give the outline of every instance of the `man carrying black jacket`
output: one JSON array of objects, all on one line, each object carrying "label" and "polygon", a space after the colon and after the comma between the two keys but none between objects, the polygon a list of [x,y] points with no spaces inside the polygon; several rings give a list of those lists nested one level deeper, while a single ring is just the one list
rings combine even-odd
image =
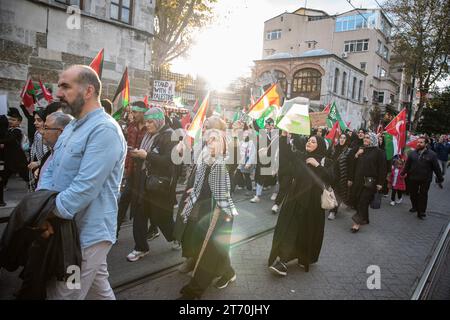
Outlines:
[{"label": "man carrying black jacket", "polygon": [[436,182],[440,184],[440,187],[444,179],[439,166],[436,153],[426,148],[429,139],[421,136],[418,140],[416,149],[408,154],[408,158],[406,162],[405,168],[402,173],[407,175],[409,180],[410,196],[412,207],[409,212],[417,212],[418,218],[422,219],[426,216],[425,212],[427,207],[428,192],[433,176],[433,171],[437,176]]}]

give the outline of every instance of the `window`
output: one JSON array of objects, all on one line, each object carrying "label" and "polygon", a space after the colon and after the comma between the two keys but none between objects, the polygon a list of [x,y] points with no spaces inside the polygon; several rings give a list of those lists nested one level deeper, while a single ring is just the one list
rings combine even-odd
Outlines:
[{"label": "window", "polygon": [[384,59],[388,60],[389,54],[389,49],[385,46],[383,46],[383,48],[382,53],[381,53]]},{"label": "window", "polygon": [[286,95],[287,93],[287,83],[286,74],[283,72],[279,70],[274,70],[270,71],[267,71],[261,74],[259,78],[262,82],[266,81],[268,78],[273,84],[273,82],[277,82],[279,83],[281,88]]},{"label": "window", "polygon": [[333,92],[336,93],[337,93],[338,87],[339,78],[339,74],[340,72],[338,68],[336,68],[335,71],[334,77]]},{"label": "window", "polygon": [[358,52],[367,51],[368,49],[369,39],[365,39],[363,40],[357,40],[345,41],[344,44],[344,52]]},{"label": "window", "polygon": [[341,89],[341,95],[346,96],[346,89],[347,73],[345,72],[343,72],[342,84]]},{"label": "window", "polygon": [[360,64],[360,68],[362,71],[366,71],[366,62],[361,62]]},{"label": "window", "polygon": [[292,97],[301,96],[306,97],[312,100],[320,100],[321,82],[321,76],[320,72],[314,69],[301,69],[295,73],[293,78],[292,93]]},{"label": "window", "polygon": [[358,97],[358,101],[361,101],[361,97],[362,91],[363,82],[361,79],[359,82]]},{"label": "window", "polygon": [[116,20],[117,20],[124,23],[131,24],[132,2],[132,0],[111,0],[111,19]]},{"label": "window", "polygon": [[353,77],[352,93],[352,99],[355,99],[356,93],[356,83],[357,81],[356,77]]},{"label": "window", "polygon": [[70,6],[79,6],[77,7],[82,8],[82,0],[55,0],[56,2],[64,4]]},{"label": "window", "polygon": [[380,73],[380,77],[382,78],[387,77],[387,71],[383,68],[381,68]]},{"label": "window", "polygon": [[281,38],[281,30],[274,30],[272,31],[268,31],[266,34],[266,40],[276,40]]},{"label": "window", "polygon": [[281,21],[282,23],[283,21],[283,17],[282,15],[280,19]]},{"label": "window", "polygon": [[375,76],[376,74],[376,77],[380,77],[380,67],[378,64],[376,70]]},{"label": "window", "polygon": [[384,92],[382,91],[373,91],[373,100],[376,104],[377,103],[383,104],[384,102]]},{"label": "window", "polygon": [[377,52],[381,54],[382,50],[382,44],[380,40],[377,40]]},{"label": "window", "polygon": [[364,13],[366,14],[359,14],[350,16],[340,17],[336,19],[335,30],[335,32],[340,32],[356,30],[366,28],[368,28],[368,21],[370,26],[372,23],[374,14],[368,13]]}]

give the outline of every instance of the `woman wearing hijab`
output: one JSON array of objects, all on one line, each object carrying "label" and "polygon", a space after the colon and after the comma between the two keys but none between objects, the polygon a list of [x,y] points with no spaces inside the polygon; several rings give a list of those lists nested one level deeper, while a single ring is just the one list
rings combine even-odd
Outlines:
[{"label": "woman wearing hijab", "polygon": [[371,133],[365,133],[363,140],[363,146],[359,148],[359,149],[354,156],[353,167],[349,173],[349,185],[352,186],[357,200],[356,205],[356,214],[352,217],[353,223],[351,230],[354,233],[358,232],[361,225],[369,224],[369,205],[373,198],[375,193],[381,190],[386,176],[386,159],[385,152],[378,147],[378,139],[375,133],[369,132]]},{"label": "woman wearing hijab", "polygon": [[175,167],[171,159],[171,153],[177,142],[170,141],[173,130],[165,123],[164,113],[159,107],[155,107],[148,110],[144,115],[145,124],[147,131],[138,150],[130,150],[131,157],[140,160],[135,163],[140,167],[141,172],[139,176],[139,194],[137,202],[137,211],[133,221],[133,234],[135,242],[135,248],[127,257],[128,261],[132,262],[136,261],[145,256],[149,253],[149,247],[147,242],[148,220],[150,218],[151,224],[160,228],[167,241],[174,241],[173,245],[173,249],[178,249],[179,245],[173,238],[173,232],[174,224],[173,217],[174,195],[176,186],[175,183]]},{"label": "woman wearing hijab", "polygon": [[332,184],[333,189],[336,193],[337,198],[338,202],[338,206],[330,211],[328,218],[330,220],[334,220],[338,211],[339,206],[343,202],[348,204],[348,198],[349,194],[348,189],[348,171],[350,167],[350,163],[349,156],[351,149],[349,146],[350,142],[349,137],[345,134],[341,134],[339,138],[339,143],[330,150],[332,150],[330,158],[333,160],[333,166],[334,180]]},{"label": "woman wearing hijab", "polygon": [[[309,272],[309,265],[317,262],[321,249],[324,233],[325,213],[321,206],[321,197],[324,186],[328,186],[332,179],[332,172],[331,161],[325,159],[326,151],[326,143],[322,137],[317,135],[310,137],[303,149],[298,149],[291,154],[291,158],[293,177],[292,185],[281,208],[280,214],[275,229],[270,256],[268,261],[269,269],[277,275],[287,276],[287,262],[298,258],[298,263],[304,267],[305,271]],[[294,139],[294,146],[304,146],[300,139]]]},{"label": "woman wearing hijab", "polygon": [[46,119],[47,113],[45,109],[40,108],[35,110],[33,114],[34,118],[34,126],[36,130],[34,134],[33,141],[30,150],[30,163],[28,164],[28,168],[33,174],[33,180],[36,181],[35,177],[37,176],[36,170],[40,167],[42,159],[44,158],[44,156],[48,151],[48,146],[44,145],[42,136],[44,125]]},{"label": "woman wearing hijab", "polygon": [[181,299],[199,299],[215,278],[220,277],[215,284],[216,288],[221,289],[225,288],[228,284],[236,279],[235,271],[231,266],[229,251],[230,247],[230,240],[232,232],[233,218],[238,214],[230,194],[231,189],[229,175],[226,168],[225,159],[227,150],[225,133],[226,125],[222,119],[210,117],[208,121],[209,128],[205,132],[206,145],[203,149],[193,171],[183,202],[183,206],[180,205],[180,218],[186,226],[183,236],[183,255],[185,255],[185,249],[189,249],[193,268],[192,278],[188,284],[181,289]]}]

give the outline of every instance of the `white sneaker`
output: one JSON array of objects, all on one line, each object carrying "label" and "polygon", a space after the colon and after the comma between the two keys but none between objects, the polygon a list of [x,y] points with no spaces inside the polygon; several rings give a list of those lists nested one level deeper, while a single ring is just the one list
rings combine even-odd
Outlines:
[{"label": "white sneaker", "polygon": [[398,204],[402,203],[403,198],[402,200],[402,198],[399,199],[395,202]]},{"label": "white sneaker", "polygon": [[273,193],[271,197],[271,201],[275,201],[277,197],[277,193]]},{"label": "white sneaker", "polygon": [[276,214],[278,212],[279,206],[276,204],[272,207],[271,211],[272,209],[272,213]]},{"label": "white sneaker", "polygon": [[395,206],[395,202],[393,201],[391,201],[390,204],[391,206]]},{"label": "white sneaker", "polygon": [[146,252],[134,250],[127,256],[127,260],[131,262],[134,262],[147,255],[148,253],[149,255],[149,251],[144,251]]},{"label": "white sneaker", "polygon": [[258,196],[254,196],[250,201],[251,203],[255,203],[260,202],[260,198]]},{"label": "white sneaker", "polygon": [[335,213],[334,212],[330,212],[328,216],[328,220],[335,220]]}]

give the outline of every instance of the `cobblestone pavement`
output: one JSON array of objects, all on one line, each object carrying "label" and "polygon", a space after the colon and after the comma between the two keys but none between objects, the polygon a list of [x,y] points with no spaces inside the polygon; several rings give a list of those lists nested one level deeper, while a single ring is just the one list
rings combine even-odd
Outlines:
[{"label": "cobblestone pavement", "polygon": [[[429,195],[429,215],[424,221],[418,219],[415,214],[408,212],[410,205],[409,197],[405,196],[403,203],[393,207],[389,205],[390,198],[383,198],[382,209],[370,211],[371,223],[363,228],[356,235],[350,232],[352,211],[343,209],[334,221],[326,221],[325,236],[321,254],[318,263],[310,267],[310,272],[306,273],[295,262],[288,265],[288,277],[280,278],[268,273],[267,260],[271,246],[272,233],[232,249],[232,264],[236,271],[237,280],[224,290],[208,289],[203,298],[208,299],[367,299],[409,299],[416,287],[419,278],[422,274],[437,242],[444,228],[450,221],[450,199],[449,194],[450,184],[447,180],[443,190],[432,184]],[[117,292],[117,299],[173,299],[179,296],[179,289],[190,280],[188,276],[174,272],[162,277],[142,283],[132,288]],[[372,265],[379,266],[381,274],[381,288],[369,290],[367,286],[368,277],[367,268]],[[258,214],[264,215],[270,208],[264,206]]]}]

